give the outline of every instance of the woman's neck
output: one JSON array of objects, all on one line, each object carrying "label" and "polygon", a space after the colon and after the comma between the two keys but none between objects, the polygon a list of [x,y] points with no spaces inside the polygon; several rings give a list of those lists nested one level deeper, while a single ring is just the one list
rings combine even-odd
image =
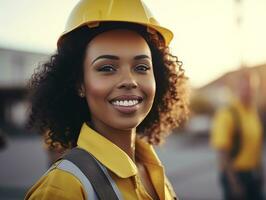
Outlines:
[{"label": "woman's neck", "polygon": [[100,123],[102,124],[95,123],[94,122],[92,126],[91,123],[89,126],[96,130],[96,131],[109,140],[116,145],[121,149],[135,162],[135,148],[136,132],[136,128],[128,130],[120,130],[104,125],[106,124]]}]

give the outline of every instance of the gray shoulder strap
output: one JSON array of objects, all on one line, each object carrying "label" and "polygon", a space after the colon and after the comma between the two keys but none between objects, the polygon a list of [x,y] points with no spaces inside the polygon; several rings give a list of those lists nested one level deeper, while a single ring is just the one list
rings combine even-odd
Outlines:
[{"label": "gray shoulder strap", "polygon": [[68,153],[63,156],[63,159],[70,161],[78,167],[83,173],[90,182],[93,188],[99,199],[104,200],[118,200],[122,199],[119,191],[116,186],[116,185],[108,173],[105,167],[96,160],[93,155],[83,149],[79,148],[75,148],[71,149]]},{"label": "gray shoulder strap", "polygon": [[106,168],[107,167],[105,167],[99,162],[95,159],[95,160],[101,169],[104,173],[107,178],[111,184],[111,185],[119,200],[123,200],[122,196],[116,184],[109,174]]},{"label": "gray shoulder strap", "polygon": [[86,199],[91,200],[98,200],[98,198],[90,182],[80,169],[74,164],[71,162],[67,160],[63,160],[55,167],[57,168],[70,173],[76,177],[82,184],[86,194]]},{"label": "gray shoulder strap", "polygon": [[[87,200],[99,200],[99,199],[95,190],[92,184],[88,178],[81,170],[77,165],[72,162],[68,160],[63,158],[50,167],[44,175],[44,176],[54,169],[57,168],[72,174],[74,176],[80,181],[83,186],[86,197]],[[122,200],[123,199],[121,194],[117,186],[114,181],[109,174],[106,168],[99,162],[95,159],[94,160],[97,164],[108,180],[118,200]],[[93,157],[92,155],[89,156]],[[106,199],[108,198],[103,198]]]}]

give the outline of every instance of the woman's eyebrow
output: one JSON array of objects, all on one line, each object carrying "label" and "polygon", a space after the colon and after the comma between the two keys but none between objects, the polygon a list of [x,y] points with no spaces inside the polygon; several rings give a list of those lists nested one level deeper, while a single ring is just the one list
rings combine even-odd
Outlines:
[{"label": "woman's eyebrow", "polygon": [[95,63],[97,60],[102,59],[106,59],[119,60],[119,57],[118,56],[110,55],[102,55],[100,56],[99,56],[95,59],[93,60],[91,64]]},{"label": "woman's eyebrow", "polygon": [[[95,63],[97,60],[102,59],[108,59],[115,60],[119,60],[119,57],[118,56],[110,55],[103,55],[99,56],[95,59],[93,60],[91,64]],[[138,55],[134,57],[134,60],[147,59],[152,59],[148,56],[143,54],[144,55]]]},{"label": "woman's eyebrow", "polygon": [[148,56],[143,54],[144,55],[138,55],[134,57],[134,60],[147,59],[152,59]]}]

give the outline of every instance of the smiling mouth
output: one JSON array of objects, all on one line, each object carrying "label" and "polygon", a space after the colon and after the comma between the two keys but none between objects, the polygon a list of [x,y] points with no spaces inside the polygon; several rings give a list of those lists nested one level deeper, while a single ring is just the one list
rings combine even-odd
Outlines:
[{"label": "smiling mouth", "polygon": [[136,105],[140,104],[143,100],[143,98],[139,96],[121,96],[117,97],[111,100],[110,103],[115,106],[126,107],[134,107]]}]

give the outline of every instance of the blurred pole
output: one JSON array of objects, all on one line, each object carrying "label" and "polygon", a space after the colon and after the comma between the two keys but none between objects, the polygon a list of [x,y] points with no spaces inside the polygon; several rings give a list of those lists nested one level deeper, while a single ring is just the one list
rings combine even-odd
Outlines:
[{"label": "blurred pole", "polygon": [[234,0],[235,20],[235,26],[237,30],[236,47],[238,55],[239,67],[241,68],[245,66],[244,53],[244,43],[243,24],[244,20],[243,11],[243,1],[245,0]]}]

